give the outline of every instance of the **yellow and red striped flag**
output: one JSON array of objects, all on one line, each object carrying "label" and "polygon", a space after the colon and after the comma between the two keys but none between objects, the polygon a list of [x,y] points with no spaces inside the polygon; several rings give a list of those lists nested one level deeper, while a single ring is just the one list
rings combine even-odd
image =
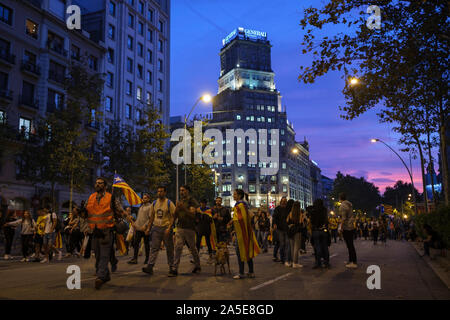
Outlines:
[{"label": "yellow and red striped flag", "polygon": [[241,261],[245,262],[255,257],[260,253],[260,249],[257,242],[256,237],[254,233],[251,225],[249,213],[248,209],[247,204],[242,201],[238,201],[235,205],[233,209],[233,222],[239,249]]},{"label": "yellow and red striped flag", "polygon": [[114,182],[112,187],[115,187],[123,189],[123,191],[124,195],[128,202],[131,206],[136,205],[142,203],[141,199],[136,193],[121,177],[116,174],[115,174],[114,178]]}]

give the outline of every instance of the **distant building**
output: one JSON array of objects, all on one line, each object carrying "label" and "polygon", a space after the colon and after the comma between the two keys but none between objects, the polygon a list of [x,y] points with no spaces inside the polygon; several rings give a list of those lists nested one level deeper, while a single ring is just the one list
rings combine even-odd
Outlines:
[{"label": "distant building", "polygon": [[310,170],[312,189],[312,195],[313,201],[317,199],[322,199],[323,201],[323,192],[322,179],[321,170],[318,166],[318,165],[314,160],[310,160]]},{"label": "distant building", "polygon": [[334,180],[322,175],[321,177],[322,179],[323,197],[325,204],[325,206],[332,210],[333,207],[333,200],[330,195],[333,189],[333,186]]}]

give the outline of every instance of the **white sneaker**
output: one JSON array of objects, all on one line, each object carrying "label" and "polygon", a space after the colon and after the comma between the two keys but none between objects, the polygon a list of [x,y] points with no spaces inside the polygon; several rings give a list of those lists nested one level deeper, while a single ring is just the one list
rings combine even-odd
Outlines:
[{"label": "white sneaker", "polygon": [[47,263],[50,261],[46,258],[45,258],[41,261],[39,262],[41,263]]},{"label": "white sneaker", "polygon": [[287,267],[291,267],[291,263],[287,262],[285,262],[285,266]]},{"label": "white sneaker", "polygon": [[23,258],[19,261],[22,262],[26,262],[27,259],[25,258]]},{"label": "white sneaker", "polygon": [[300,264],[295,264],[295,263],[291,266],[294,268],[301,268],[304,266]]},{"label": "white sneaker", "polygon": [[26,262],[30,262],[31,260],[31,258],[26,258],[25,260]]},{"label": "white sneaker", "polygon": [[349,263],[345,266],[348,268],[356,269],[357,268],[357,264],[353,263]]}]

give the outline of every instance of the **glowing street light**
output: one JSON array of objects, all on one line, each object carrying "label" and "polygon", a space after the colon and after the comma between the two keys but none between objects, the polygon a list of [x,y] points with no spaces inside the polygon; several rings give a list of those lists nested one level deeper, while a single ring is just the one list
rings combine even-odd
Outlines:
[{"label": "glowing street light", "polygon": [[202,101],[206,103],[207,103],[211,102],[212,98],[213,97],[209,94],[204,94],[201,98]]},{"label": "glowing street light", "polygon": [[291,152],[294,154],[298,154],[299,152],[300,151],[296,148],[292,148]]},{"label": "glowing street light", "polygon": [[351,80],[349,81],[351,85],[355,85],[359,83],[359,79],[358,79],[354,77],[349,79]]}]

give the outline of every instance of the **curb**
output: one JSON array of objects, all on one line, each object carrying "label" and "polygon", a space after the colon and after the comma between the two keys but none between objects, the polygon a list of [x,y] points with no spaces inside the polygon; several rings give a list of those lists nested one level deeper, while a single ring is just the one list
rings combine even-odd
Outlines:
[{"label": "curb", "polygon": [[[444,284],[449,290],[450,288],[450,275],[441,267],[436,263],[427,258],[422,258],[422,259],[433,271],[437,276]],[[422,254],[414,243],[411,243],[411,245],[416,251],[419,255],[419,256]]]}]

